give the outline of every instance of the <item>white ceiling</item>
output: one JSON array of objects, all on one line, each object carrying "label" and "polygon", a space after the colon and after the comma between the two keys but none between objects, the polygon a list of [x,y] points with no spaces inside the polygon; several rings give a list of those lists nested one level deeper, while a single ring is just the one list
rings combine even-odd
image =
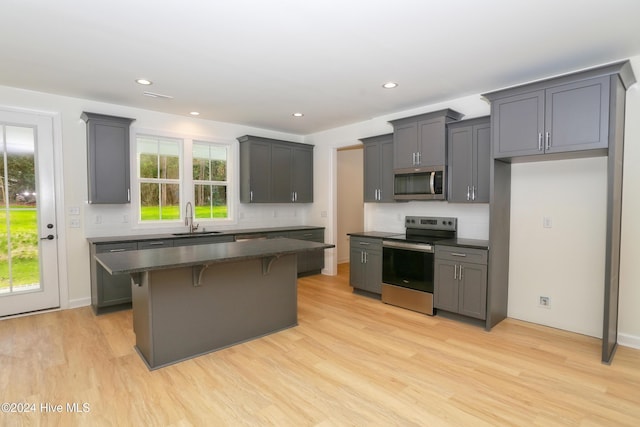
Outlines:
[{"label": "white ceiling", "polygon": [[[2,0],[0,7],[0,85],[16,87],[183,115],[197,109],[201,118],[247,125],[304,135],[392,113],[606,63],[640,54],[640,0],[481,0],[435,1],[423,0],[81,0]],[[142,96],[144,90],[174,96],[171,100]],[[155,82],[147,88],[136,84],[133,80],[143,77]],[[400,87],[387,91],[380,86],[387,81],[397,81]],[[292,112],[304,112],[304,118],[291,117]]]}]

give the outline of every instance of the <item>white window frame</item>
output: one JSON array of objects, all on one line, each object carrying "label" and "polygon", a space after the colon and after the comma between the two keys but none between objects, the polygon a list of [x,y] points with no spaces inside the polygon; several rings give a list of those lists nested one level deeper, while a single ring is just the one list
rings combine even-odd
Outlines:
[{"label": "white window frame", "polygon": [[[192,140],[191,161],[193,162],[193,146],[197,144],[201,145],[205,145],[209,147],[220,147],[225,149],[226,153],[226,163],[225,167],[226,171],[226,176],[224,181],[208,180],[197,180],[193,178],[193,163],[190,172],[191,184],[191,189],[193,193],[194,221],[201,221],[218,223],[227,221],[230,216],[229,209],[230,211],[230,203],[229,186],[231,181],[229,169],[231,153],[233,148],[230,144],[195,139]],[[195,218],[195,211],[196,207],[195,200],[195,187],[196,183],[204,185],[217,186],[224,186],[226,189],[226,198],[227,218]]]},{"label": "white window frame", "polygon": [[[131,144],[131,170],[136,171],[135,184],[131,185],[132,197],[131,215],[136,219],[132,225],[136,229],[144,229],[183,228],[185,219],[185,205],[190,202],[194,205],[195,199],[193,173],[193,142],[204,143],[227,147],[227,218],[198,219],[194,218],[194,222],[198,224],[200,230],[216,229],[222,226],[237,224],[236,211],[239,198],[237,182],[239,181],[239,163],[238,144],[236,140],[227,140],[206,136],[196,136],[149,129],[131,128],[131,140],[135,142]],[[180,146],[180,219],[172,220],[142,221],[140,217],[139,170],[139,162],[137,156],[137,137],[165,138],[181,141]]]}]

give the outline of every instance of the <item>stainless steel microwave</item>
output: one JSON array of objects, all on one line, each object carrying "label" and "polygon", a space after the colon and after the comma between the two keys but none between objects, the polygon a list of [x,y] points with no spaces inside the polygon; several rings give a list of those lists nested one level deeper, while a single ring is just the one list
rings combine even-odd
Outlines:
[{"label": "stainless steel microwave", "polygon": [[446,167],[440,167],[416,168],[398,169],[394,170],[394,199],[399,200],[446,200]]}]

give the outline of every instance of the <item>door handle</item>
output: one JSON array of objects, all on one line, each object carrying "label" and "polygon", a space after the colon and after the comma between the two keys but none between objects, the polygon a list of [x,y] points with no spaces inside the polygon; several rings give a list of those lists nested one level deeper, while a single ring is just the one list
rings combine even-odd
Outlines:
[{"label": "door handle", "polygon": [[56,237],[54,235],[50,234],[45,237],[40,238],[40,240],[52,240]]},{"label": "door handle", "polygon": [[547,151],[550,149],[551,145],[550,136],[550,132],[546,132],[545,135],[545,151]]}]

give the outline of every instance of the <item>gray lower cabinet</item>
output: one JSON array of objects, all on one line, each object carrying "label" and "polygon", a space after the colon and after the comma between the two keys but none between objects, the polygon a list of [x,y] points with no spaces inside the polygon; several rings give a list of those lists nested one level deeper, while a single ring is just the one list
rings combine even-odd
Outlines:
[{"label": "gray lower cabinet", "polygon": [[394,154],[393,149],[393,133],[360,139],[364,146],[363,158],[364,164],[364,202],[395,202],[394,193],[393,158]]},{"label": "gray lower cabinet", "polygon": [[91,295],[92,307],[95,313],[98,314],[108,311],[115,306],[126,306],[130,307],[131,301],[131,287],[130,276],[126,274],[111,275],[96,261],[94,256],[98,253],[119,252],[137,250],[137,242],[125,242],[120,243],[92,244],[90,249],[91,259],[90,263],[91,275]]},{"label": "gray lower cabinet", "polygon": [[352,236],[350,238],[350,285],[355,289],[363,290],[375,294],[381,294],[382,274],[382,240]]},{"label": "gray lower cabinet", "polygon": [[[319,274],[324,267],[324,250],[316,250],[297,254],[297,272],[299,277],[315,274]],[[289,231],[268,233],[267,238],[276,238],[280,237],[324,243],[324,229],[313,229],[311,230]]]},{"label": "gray lower cabinet", "polygon": [[237,139],[240,143],[240,201],[244,203],[313,203],[313,145],[303,144],[247,135]]},{"label": "gray lower cabinet", "polygon": [[508,158],[520,156],[548,154],[607,148],[609,139],[609,107],[610,81],[608,76],[555,85],[531,91],[524,87],[520,94],[510,92],[509,96],[492,99],[492,114],[494,130],[494,158]]},{"label": "gray lower cabinet", "polygon": [[448,196],[448,202],[458,202],[485,203],[489,202],[491,148],[490,117],[488,116],[448,124],[448,183],[449,187]]},{"label": "gray lower cabinet", "polygon": [[486,250],[437,245],[435,254],[434,271],[434,308],[482,320],[486,319],[487,279],[487,254]]},{"label": "gray lower cabinet", "polygon": [[165,247],[217,243],[233,241],[233,236],[212,236],[192,237],[181,239],[173,239],[134,241],[115,243],[98,243],[90,245],[91,292],[92,308],[96,314],[100,314],[118,309],[129,308],[131,304],[131,289],[130,276],[126,274],[111,275],[95,260],[94,255],[98,253],[151,249]]},{"label": "gray lower cabinet", "polygon": [[122,204],[130,202],[130,173],[129,169],[130,145],[130,125],[133,119],[83,112],[81,117],[86,123],[87,135],[88,187],[88,202],[92,204]]}]

